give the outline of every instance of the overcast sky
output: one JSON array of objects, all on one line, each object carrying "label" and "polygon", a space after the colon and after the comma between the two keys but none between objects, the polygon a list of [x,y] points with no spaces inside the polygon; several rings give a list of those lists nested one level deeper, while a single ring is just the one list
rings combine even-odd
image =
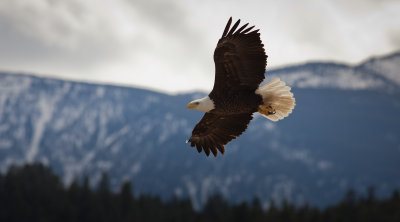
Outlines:
[{"label": "overcast sky", "polygon": [[209,90],[213,87],[214,74],[213,51],[229,17],[247,22],[259,28],[268,56],[268,68],[313,61],[325,61],[330,60],[348,63],[358,63],[370,56],[386,54],[400,49],[400,1],[364,0],[340,0],[332,1],[310,0],[251,0],[247,1],[215,0],[73,0],[66,1],[47,0],[0,0],[0,70],[5,71],[34,73],[39,75],[60,77],[68,79],[122,84],[154,89],[165,92],[182,92],[198,90]]}]

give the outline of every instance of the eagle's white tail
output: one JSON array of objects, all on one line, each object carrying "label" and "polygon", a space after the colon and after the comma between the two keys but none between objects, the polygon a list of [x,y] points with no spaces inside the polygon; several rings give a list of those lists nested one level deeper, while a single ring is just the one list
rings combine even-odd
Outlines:
[{"label": "eagle's white tail", "polygon": [[290,114],[294,108],[295,104],[295,99],[292,92],[290,92],[291,88],[278,78],[275,78],[270,82],[262,86],[256,90],[256,93],[261,95],[263,99],[264,104],[259,106],[258,112],[267,118],[273,121],[277,121],[282,119]]}]

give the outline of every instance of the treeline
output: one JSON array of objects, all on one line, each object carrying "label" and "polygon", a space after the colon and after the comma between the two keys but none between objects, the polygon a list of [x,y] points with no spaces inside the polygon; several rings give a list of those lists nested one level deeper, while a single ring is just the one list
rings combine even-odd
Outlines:
[{"label": "treeline", "polygon": [[146,195],[133,196],[130,182],[124,183],[118,193],[110,192],[108,180],[105,174],[101,180],[97,189],[90,189],[87,177],[82,183],[73,182],[69,187],[65,187],[58,177],[50,169],[39,164],[34,164],[21,167],[11,167],[6,174],[0,174],[0,220],[9,222],[16,221],[55,221],[59,222],[66,221],[93,221],[97,222],[106,221],[149,221],[193,222],[210,221],[270,221],[274,222],[281,221],[287,222],[294,221],[313,221],[317,222],[344,221],[354,222],[359,221],[365,222],[372,221],[387,221],[400,222],[400,195],[396,190],[390,198],[382,200],[375,198],[373,188],[369,189],[368,194],[364,197],[359,196],[353,191],[349,191],[343,200],[337,205],[322,209],[306,206],[296,207],[292,204],[285,202],[278,207],[272,202],[268,210],[264,210],[259,200],[255,199],[250,203],[230,204],[219,195],[211,196],[201,211],[195,211],[189,199],[172,198],[164,203],[159,197]]}]

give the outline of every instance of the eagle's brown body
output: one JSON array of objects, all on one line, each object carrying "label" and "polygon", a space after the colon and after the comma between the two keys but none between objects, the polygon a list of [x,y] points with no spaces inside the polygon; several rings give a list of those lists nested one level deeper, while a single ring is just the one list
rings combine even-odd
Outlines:
[{"label": "eagle's brown body", "polygon": [[249,113],[253,113],[258,111],[258,106],[263,104],[262,97],[254,92],[256,90],[243,89],[231,94],[228,90],[222,95],[215,95],[211,92],[209,96],[214,102],[216,104],[214,109],[210,111],[211,113],[225,115],[234,114]]}]

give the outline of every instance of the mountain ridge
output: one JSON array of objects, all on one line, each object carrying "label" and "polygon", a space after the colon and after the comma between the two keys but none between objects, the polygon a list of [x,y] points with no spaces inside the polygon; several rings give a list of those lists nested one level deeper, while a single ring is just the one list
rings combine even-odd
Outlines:
[{"label": "mountain ridge", "polygon": [[[398,71],[400,68],[400,51],[395,51],[393,52],[384,54],[384,55],[375,56],[371,56],[365,59],[359,63],[351,64],[353,63],[346,63],[335,61],[336,62],[328,61],[312,61],[296,64],[290,64],[283,66],[277,67],[270,69],[267,66],[266,78],[265,82],[272,79],[272,77],[279,77],[278,74],[286,74],[287,70],[296,70],[311,66],[331,66],[340,68],[357,69],[362,68],[363,70],[365,66],[374,62],[380,62],[389,59],[394,59],[399,62],[391,62],[397,67],[393,68]],[[171,93],[165,92],[150,88],[127,84],[101,82],[89,81],[84,81],[73,79],[66,78],[62,77],[56,77],[47,75],[43,75],[26,72],[16,72],[0,71],[0,73],[4,74],[8,74],[38,77],[39,78],[58,80],[71,82],[75,82],[98,85],[104,85],[111,86],[132,88],[141,89],[154,92],[171,95],[187,94],[196,93],[208,93],[204,90],[194,91],[187,91]],[[396,87],[400,87],[400,78],[400,74],[396,76]],[[382,77],[382,73],[378,72],[376,76]],[[390,78],[386,78],[383,74],[383,76],[386,80],[390,80]],[[366,70],[369,72],[372,70]]]},{"label": "mountain ridge", "polygon": [[[136,192],[160,194],[164,198],[168,198],[173,194],[180,196],[189,196],[196,207],[200,207],[211,193],[218,192],[231,201],[251,200],[256,195],[267,205],[272,198],[279,202],[286,199],[299,204],[307,202],[319,206],[325,206],[336,201],[351,187],[362,193],[368,186],[375,185],[378,196],[385,196],[400,186],[400,174],[395,169],[400,168],[400,130],[398,88],[391,90],[367,84],[355,87],[335,87],[326,80],[320,88],[308,83],[313,76],[301,74],[304,70],[298,70],[301,76],[294,80],[295,71],[288,72],[282,69],[278,76],[292,81],[297,104],[293,113],[287,118],[277,123],[270,122],[259,115],[255,116],[248,129],[243,135],[226,146],[226,155],[209,158],[184,144],[195,124],[200,120],[202,113],[186,111],[186,103],[205,94],[200,92],[185,94],[170,95],[143,89],[33,77],[28,75],[0,74],[0,169],[4,171],[12,164],[23,164],[27,162],[40,162],[50,165],[63,179],[66,184],[86,174],[90,175],[92,187],[98,182],[103,171],[108,172],[113,189],[117,189],[123,180],[132,180]],[[329,66],[320,76],[333,75],[341,77]],[[390,63],[389,70],[399,65]],[[376,78],[377,73],[368,74],[372,78]],[[274,73],[269,73],[266,78],[272,78]],[[372,70],[387,70],[380,67]],[[374,62],[368,66],[382,64]]]},{"label": "mountain ridge", "polygon": [[[400,75],[398,70],[400,70],[400,52],[395,52],[386,56],[372,57],[359,64],[353,65],[338,63],[321,62],[323,63],[314,62],[306,63],[273,70],[267,72],[272,78],[279,77],[293,87],[308,88],[335,88],[355,90],[364,89],[381,90],[389,92],[398,92],[400,87]],[[390,60],[388,65],[387,60]],[[381,69],[386,67],[386,69]]]}]

